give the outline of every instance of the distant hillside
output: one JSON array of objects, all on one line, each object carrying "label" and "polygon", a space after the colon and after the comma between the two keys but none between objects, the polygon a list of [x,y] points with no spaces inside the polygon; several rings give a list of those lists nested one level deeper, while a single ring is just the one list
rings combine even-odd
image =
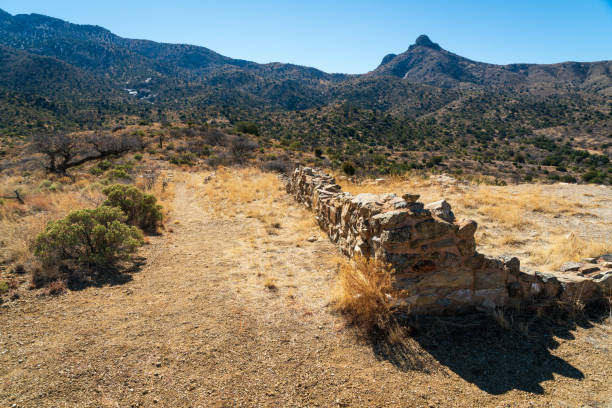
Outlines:
[{"label": "distant hillside", "polygon": [[359,161],[363,167],[382,173],[433,166],[444,168],[444,158],[456,160],[453,167],[461,169],[467,159],[473,169],[508,167],[505,178],[520,179],[539,174],[555,179],[575,180],[576,175],[591,171],[591,180],[612,180],[612,61],[498,65],[473,61],[448,51],[422,34],[404,53],[386,55],[377,69],[361,75],[330,74],[313,68],[283,63],[263,64],[227,57],[203,47],[122,38],[99,26],[78,25],[38,14],[13,16],[0,10],[0,135],[25,135],[49,128],[92,129],[130,123],[176,121],[232,126],[243,119],[258,123],[268,146],[276,139],[283,147],[305,152],[324,147],[332,150],[328,157],[334,167],[347,160]]}]

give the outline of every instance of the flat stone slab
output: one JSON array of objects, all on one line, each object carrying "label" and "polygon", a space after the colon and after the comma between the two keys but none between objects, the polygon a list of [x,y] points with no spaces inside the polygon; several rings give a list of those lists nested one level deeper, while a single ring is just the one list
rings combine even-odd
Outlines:
[{"label": "flat stone slab", "polygon": [[582,264],[578,262],[566,262],[561,266],[559,270],[562,272],[574,272],[579,270],[582,266]]},{"label": "flat stone slab", "polygon": [[592,274],[596,272],[599,272],[600,268],[596,266],[585,266],[580,269],[579,273],[583,275],[587,275]]}]

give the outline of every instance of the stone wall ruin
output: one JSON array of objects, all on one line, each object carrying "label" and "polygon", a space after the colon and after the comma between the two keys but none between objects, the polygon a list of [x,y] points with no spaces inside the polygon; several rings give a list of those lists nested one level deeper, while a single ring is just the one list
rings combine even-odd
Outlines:
[{"label": "stone wall ruin", "polygon": [[295,170],[287,183],[287,190],[299,202],[312,209],[319,225],[344,254],[350,257],[358,254],[390,263],[395,270],[395,286],[398,304],[410,307],[413,312],[434,313],[453,313],[475,309],[488,310],[503,306],[517,306],[526,300],[541,297],[562,299],[579,296],[590,299],[601,295],[601,286],[588,279],[571,279],[530,271],[521,271],[519,259],[512,257],[489,257],[477,252],[474,236],[477,228],[476,222],[471,220],[456,220],[449,204],[443,200],[426,205],[418,201],[419,195],[413,194],[396,195],[352,194],[342,191],[333,178],[317,168],[300,167]]}]

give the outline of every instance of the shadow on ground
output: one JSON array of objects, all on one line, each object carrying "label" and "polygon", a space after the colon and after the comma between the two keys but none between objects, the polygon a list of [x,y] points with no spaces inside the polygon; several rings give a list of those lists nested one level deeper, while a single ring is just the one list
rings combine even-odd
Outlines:
[{"label": "shadow on ground", "polygon": [[555,374],[578,380],[584,379],[584,374],[575,367],[550,352],[560,345],[554,338],[574,339],[572,332],[577,326],[592,327],[589,319],[583,318],[560,324],[540,319],[522,323],[519,329],[504,329],[489,316],[482,314],[450,319],[437,318],[419,322],[412,335],[399,342],[390,343],[388,339],[372,341],[371,346],[377,358],[391,362],[398,368],[405,371],[415,370],[429,372],[447,367],[465,380],[476,385],[481,389],[491,394],[498,395],[514,389],[539,394],[544,392],[541,383],[554,378]]},{"label": "shadow on ground", "polygon": [[129,282],[133,279],[132,275],[140,271],[146,262],[146,258],[142,257],[135,257],[128,262],[115,269],[98,271],[97,273],[93,274],[82,275],[77,271],[69,271],[70,277],[68,286],[70,290],[82,290],[88,287],[94,286],[96,287],[121,285]]}]

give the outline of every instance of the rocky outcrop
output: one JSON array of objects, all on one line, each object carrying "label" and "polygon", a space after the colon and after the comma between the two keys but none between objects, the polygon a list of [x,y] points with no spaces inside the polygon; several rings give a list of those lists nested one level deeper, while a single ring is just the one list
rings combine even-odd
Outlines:
[{"label": "rocky outcrop", "polygon": [[[306,167],[296,169],[287,183],[287,191],[295,197],[297,201],[312,209],[319,225],[347,256],[358,254],[391,263],[396,272],[395,287],[397,296],[396,303],[417,312],[434,313],[451,313],[472,309],[491,309],[499,306],[518,305],[525,300],[543,296],[560,297],[568,293],[567,282],[541,274],[521,271],[519,259],[512,257],[491,258],[477,252],[474,236],[478,225],[472,220],[456,220],[449,204],[443,200],[426,205],[418,201],[419,195],[408,193],[398,196],[394,194],[375,195],[371,194],[353,195],[342,191],[333,178],[320,170]],[[575,286],[585,286],[582,282]]]}]

